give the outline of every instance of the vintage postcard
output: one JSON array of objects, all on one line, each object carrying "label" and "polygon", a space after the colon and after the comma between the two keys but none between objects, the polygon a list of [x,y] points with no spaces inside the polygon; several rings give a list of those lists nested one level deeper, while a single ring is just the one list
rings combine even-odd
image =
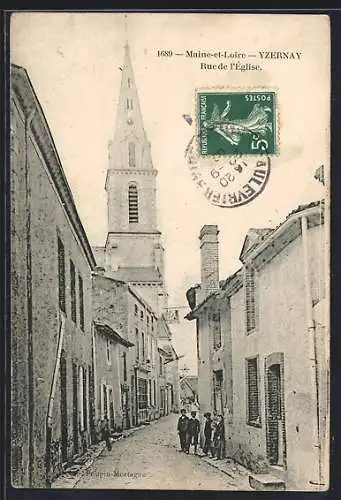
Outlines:
[{"label": "vintage postcard", "polygon": [[330,25],[328,16],[281,14],[76,12],[16,12],[11,15],[10,35],[11,343],[11,484],[18,488],[139,490],[326,491],[329,487],[329,313]]}]

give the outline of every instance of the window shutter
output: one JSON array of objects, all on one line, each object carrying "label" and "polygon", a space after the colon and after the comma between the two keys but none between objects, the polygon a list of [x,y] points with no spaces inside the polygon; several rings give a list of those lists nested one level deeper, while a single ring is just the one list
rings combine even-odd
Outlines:
[{"label": "window shutter", "polygon": [[247,266],[245,269],[245,294],[246,316],[246,329],[247,333],[255,329],[256,325],[256,315],[255,292],[255,270],[251,267]]},{"label": "window shutter", "polygon": [[259,412],[258,375],[258,367],[257,358],[247,359],[247,371],[248,393],[248,422],[250,423],[258,421],[260,415]]},{"label": "window shutter", "polygon": [[58,270],[59,292],[59,306],[62,311],[65,312],[65,256],[65,251],[64,246],[59,237],[58,239]]}]

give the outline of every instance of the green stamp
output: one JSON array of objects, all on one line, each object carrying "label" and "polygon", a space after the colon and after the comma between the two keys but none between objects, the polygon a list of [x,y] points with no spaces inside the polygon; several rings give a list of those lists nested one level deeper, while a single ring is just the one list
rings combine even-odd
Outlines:
[{"label": "green stamp", "polygon": [[235,92],[220,91],[222,92],[198,91],[197,96],[197,118],[199,149],[200,156],[225,156],[240,154],[245,155],[276,154],[276,93],[269,91]]}]

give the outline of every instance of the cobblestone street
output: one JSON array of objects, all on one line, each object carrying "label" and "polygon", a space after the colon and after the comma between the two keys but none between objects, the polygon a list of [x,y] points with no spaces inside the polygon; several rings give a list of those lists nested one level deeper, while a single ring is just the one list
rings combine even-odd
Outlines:
[{"label": "cobblestone street", "polygon": [[231,474],[219,470],[208,463],[201,456],[187,455],[179,452],[178,438],[176,430],[176,426],[178,415],[171,415],[157,422],[136,431],[133,435],[115,442],[111,452],[105,450],[85,473],[75,488],[84,489],[175,489],[183,490],[187,489],[218,490],[240,490],[250,489],[246,475],[232,471],[237,469],[231,469]]}]

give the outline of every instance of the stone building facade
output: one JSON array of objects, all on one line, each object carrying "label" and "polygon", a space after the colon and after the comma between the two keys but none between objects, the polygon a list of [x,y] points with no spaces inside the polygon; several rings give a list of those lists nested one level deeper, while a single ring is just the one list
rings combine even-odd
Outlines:
[{"label": "stone building facade", "polygon": [[[20,487],[47,487],[64,467],[99,439],[96,433],[98,420],[108,413],[113,431],[123,429],[156,419],[170,411],[177,411],[177,356],[168,337],[165,354],[160,365],[160,331],[169,330],[163,317],[168,298],[164,278],[164,252],[156,222],[156,171],[151,163],[150,146],[144,131],[129,53],[126,46],[115,138],[109,147],[109,164],[106,188],[108,195],[108,234],[105,246],[91,248],[81,222],[45,117],[25,69],[12,64],[11,73],[11,380],[11,465],[13,485]],[[166,397],[170,403],[163,405]]]},{"label": "stone building facade", "polygon": [[91,388],[93,374],[91,340],[92,309],[91,304],[91,272],[95,265],[93,254],[81,223],[46,120],[25,69],[12,64],[11,73],[11,282],[11,456],[12,484],[21,487],[43,487],[61,471],[63,464],[86,449],[90,442],[89,406],[94,403]]},{"label": "stone building facade", "polygon": [[[158,320],[156,314],[149,305],[138,292],[126,283],[107,276],[102,268],[97,267],[93,274],[93,301],[97,320],[110,326],[117,334],[116,338],[121,347],[117,346],[121,369],[120,374],[120,394],[113,392],[114,404],[121,411],[123,428],[134,426],[159,418],[160,414],[159,376],[158,343]],[[97,362],[96,373],[99,378],[99,368],[98,363],[104,364],[104,369],[107,370],[107,356],[103,350],[101,360]],[[96,390],[100,391],[100,380],[98,379]],[[97,352],[98,337],[96,335],[95,339]]]},{"label": "stone building facade", "polygon": [[131,423],[131,411],[129,407],[129,387],[128,383],[129,361],[129,349],[135,345],[128,340],[128,315],[127,284],[115,280],[109,279],[99,274],[100,270],[96,268],[92,275],[92,291],[93,313],[93,347],[95,382],[95,395],[96,405],[94,419],[97,423],[107,414],[112,431],[117,432],[130,427]]},{"label": "stone building facade", "polygon": [[[242,266],[235,274],[219,283],[217,251],[210,263],[215,269],[215,286],[205,284],[206,272],[212,273],[205,259],[202,271],[203,284],[188,291],[192,309],[187,318],[197,321],[198,357],[198,386],[201,413],[214,410],[224,416],[226,429],[226,455],[244,464],[256,473],[269,473],[285,484],[287,489],[311,490],[324,489],[328,483],[327,451],[328,445],[328,389],[329,371],[328,334],[326,322],[325,281],[325,242],[323,202],[298,207],[275,229],[251,229],[245,239],[240,258]],[[203,232],[210,231],[212,239],[218,248],[217,227],[206,227]]]}]

